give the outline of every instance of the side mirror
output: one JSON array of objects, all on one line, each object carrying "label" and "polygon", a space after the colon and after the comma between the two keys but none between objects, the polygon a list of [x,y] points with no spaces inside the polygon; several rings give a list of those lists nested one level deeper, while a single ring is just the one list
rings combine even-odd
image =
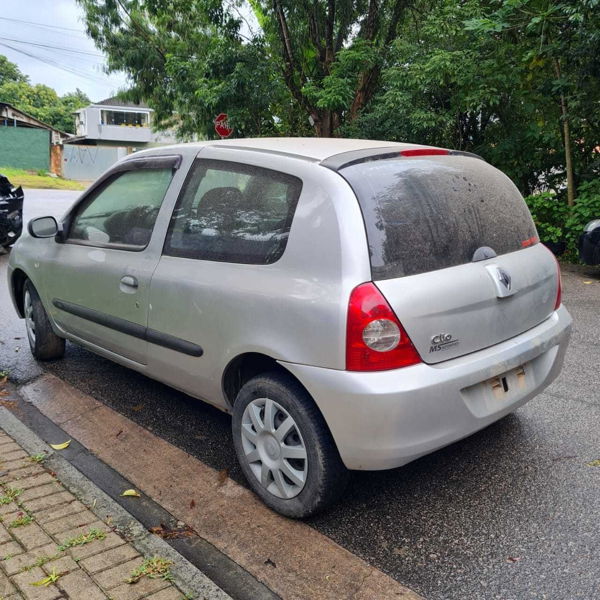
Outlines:
[{"label": "side mirror", "polygon": [[58,223],[55,218],[51,216],[41,217],[30,220],[28,226],[28,230],[31,236],[35,238],[48,238],[55,237],[59,231]]}]

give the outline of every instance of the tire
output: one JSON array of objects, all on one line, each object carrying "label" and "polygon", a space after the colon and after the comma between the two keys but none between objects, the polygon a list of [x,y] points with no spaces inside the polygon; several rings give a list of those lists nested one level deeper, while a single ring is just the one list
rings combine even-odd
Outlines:
[{"label": "tire", "polygon": [[[234,444],[239,464],[251,487],[267,506],[285,516],[299,519],[311,516],[325,509],[337,500],[345,489],[349,474],[342,462],[337,449],[323,417],[310,396],[292,377],[275,371],[252,378],[243,386],[237,396],[233,409],[232,427]],[[266,427],[265,416],[267,409],[272,418],[266,420],[272,424]]]},{"label": "tire", "polygon": [[27,335],[31,351],[35,359],[45,361],[58,359],[63,357],[65,350],[65,340],[54,333],[51,324],[37,292],[31,281],[27,280],[24,285],[23,294],[23,303],[26,323]]}]

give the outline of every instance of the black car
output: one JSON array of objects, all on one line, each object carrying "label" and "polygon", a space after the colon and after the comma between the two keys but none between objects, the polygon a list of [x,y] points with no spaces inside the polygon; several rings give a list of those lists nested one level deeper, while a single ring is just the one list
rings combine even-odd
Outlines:
[{"label": "black car", "polygon": [[14,243],[21,235],[23,223],[23,216],[22,212],[23,206],[24,194],[21,186],[15,188],[5,176],[0,173],[0,246],[6,249]]},{"label": "black car", "polygon": [[579,253],[581,261],[589,265],[600,265],[600,219],[597,219],[590,222],[585,226],[584,231],[580,237],[579,242]]}]

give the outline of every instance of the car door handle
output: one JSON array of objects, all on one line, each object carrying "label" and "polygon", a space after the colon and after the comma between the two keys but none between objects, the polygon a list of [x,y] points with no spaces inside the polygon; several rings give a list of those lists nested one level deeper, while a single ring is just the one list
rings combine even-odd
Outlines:
[{"label": "car door handle", "polygon": [[136,288],[138,287],[138,282],[136,278],[130,275],[126,275],[121,278],[120,282],[124,285],[129,287]]}]

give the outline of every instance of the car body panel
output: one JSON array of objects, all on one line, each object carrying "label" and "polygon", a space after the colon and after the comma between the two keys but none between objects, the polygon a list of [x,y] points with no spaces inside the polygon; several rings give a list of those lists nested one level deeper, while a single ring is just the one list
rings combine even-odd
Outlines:
[{"label": "car body panel", "polygon": [[[328,424],[343,461],[348,468],[359,470],[378,470],[398,467],[480,430],[517,409],[548,386],[558,375],[562,366],[571,331],[572,320],[566,309],[562,307],[533,329],[493,347],[435,365],[420,364],[396,370],[371,373],[357,373],[300,365],[285,364],[314,397]],[[497,378],[510,373],[512,379],[519,367],[525,367],[526,381],[522,387],[512,380],[508,391],[497,398],[490,392]]]},{"label": "car body panel", "polygon": [[[572,323],[564,306],[554,312],[556,269],[539,245],[485,262],[377,282],[424,356],[432,336],[446,331],[448,322],[464,342],[462,356],[446,353],[442,362],[423,363],[392,371],[361,373],[345,371],[347,303],[354,288],[372,278],[364,218],[352,188],[338,173],[318,163],[333,154],[367,148],[401,149],[419,146],[365,140],[262,139],[180,145],[142,151],[118,164],[153,156],[181,155],[181,161],[162,204],[148,246],[141,253],[58,242],[54,239],[33,239],[27,234],[17,242],[9,262],[9,281],[15,303],[12,274],[18,269],[33,281],[57,333],[101,355],[228,411],[231,407],[223,388],[223,375],[228,365],[239,356],[257,352],[277,361],[305,386],[326,419],[346,466],[357,469],[393,468],[480,429],[521,405],[548,385],[560,370]],[[275,263],[263,265],[241,264],[165,256],[162,252],[173,209],[190,168],[197,157],[232,161],[274,169],[297,176],[304,182],[284,254]],[[111,327],[61,311],[54,302],[57,298],[142,326],[144,337],[127,336]],[[494,262],[509,269],[519,290],[511,297],[497,298],[486,266]],[[489,380],[505,374],[511,390],[496,406],[490,398]],[[137,296],[120,290],[120,277],[132,273],[142,280]],[[525,314],[516,328],[508,321],[516,308]],[[188,352],[173,340],[201,347],[202,355]],[[528,271],[519,271],[521,261],[526,259]],[[486,332],[468,330],[485,324]],[[469,336],[480,336],[469,347]],[[524,366],[524,376],[514,370]]]}]

